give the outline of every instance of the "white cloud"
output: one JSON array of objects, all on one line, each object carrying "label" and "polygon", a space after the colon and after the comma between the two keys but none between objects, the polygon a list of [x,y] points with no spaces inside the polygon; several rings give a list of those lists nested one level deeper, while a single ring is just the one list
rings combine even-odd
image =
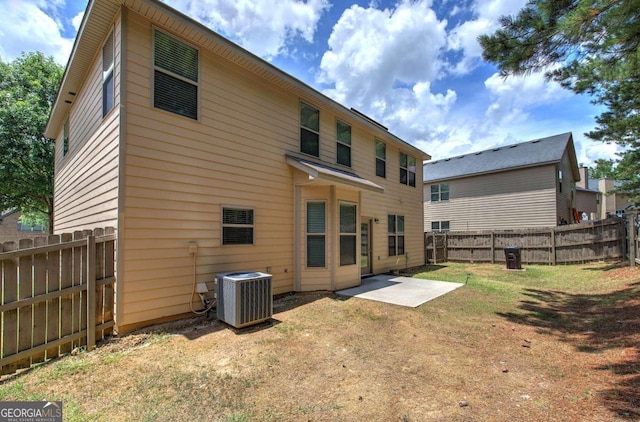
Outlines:
[{"label": "white cloud", "polygon": [[520,122],[527,117],[527,110],[531,107],[554,103],[572,96],[570,92],[555,82],[546,80],[543,73],[533,73],[526,76],[511,76],[506,79],[495,73],[485,81],[485,86],[493,100],[485,112],[486,118],[491,121],[504,123],[508,122],[515,123]]},{"label": "white cloud", "polygon": [[21,55],[22,52],[41,51],[47,56],[51,55],[60,64],[66,63],[73,44],[73,39],[64,38],[61,34],[62,30],[62,23],[54,17],[57,15],[56,8],[60,6],[61,1],[49,2],[41,1],[7,1],[0,16],[0,36],[2,40],[0,44],[0,56],[4,62],[10,61]]},{"label": "white cloud", "polygon": [[365,9],[355,4],[345,11],[335,25],[329,40],[329,49],[322,58],[318,80],[329,87],[325,92],[340,102],[358,109],[398,130],[401,136],[416,142],[427,137],[428,133],[438,128],[431,123],[441,121],[456,100],[456,92],[449,90],[445,93],[431,93],[431,82],[436,79],[441,67],[439,56],[446,43],[445,21],[439,21],[431,7],[431,1],[410,1],[404,0],[393,9],[378,10],[372,5]]},{"label": "white cloud", "polygon": [[76,33],[79,29],[81,23],[84,16],[84,11],[82,11],[72,18],[71,22],[76,31]]},{"label": "white cloud", "polygon": [[516,14],[525,4],[527,0],[475,0],[470,9],[473,14],[474,18],[464,22],[455,27],[450,33],[448,38],[449,50],[458,51],[462,53],[462,58],[449,70],[454,74],[463,75],[468,73],[474,69],[481,61],[482,49],[477,40],[480,35],[493,33],[499,26],[499,18],[502,16]]},{"label": "white cloud", "polygon": [[269,0],[203,0],[199,1],[181,0],[167,0],[168,4],[241,45],[258,56],[269,59],[279,55],[288,53],[287,45],[296,38],[300,37],[308,43],[312,42],[320,17],[330,6],[327,0],[280,0],[276,4]]}]

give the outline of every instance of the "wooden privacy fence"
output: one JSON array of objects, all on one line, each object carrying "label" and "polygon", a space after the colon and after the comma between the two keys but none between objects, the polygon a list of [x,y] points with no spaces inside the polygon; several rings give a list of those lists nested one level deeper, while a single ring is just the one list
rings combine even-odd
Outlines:
[{"label": "wooden privacy fence", "polygon": [[553,265],[615,259],[625,259],[625,231],[624,222],[620,219],[609,219],[599,221],[541,229],[525,229],[517,231],[494,231],[425,233],[425,262],[432,263],[450,261],[473,262],[505,262],[504,248],[510,246],[520,247],[522,263],[548,264]]},{"label": "wooden privacy fence", "polygon": [[633,267],[640,265],[640,215],[637,211],[633,213],[627,214],[628,221],[627,232],[629,240],[629,255],[630,265]]},{"label": "wooden privacy fence", "polygon": [[0,345],[0,374],[8,374],[69,352],[75,347],[84,346],[91,350],[97,341],[111,333],[114,325],[115,229],[107,228],[29,239],[0,244],[1,316]]}]

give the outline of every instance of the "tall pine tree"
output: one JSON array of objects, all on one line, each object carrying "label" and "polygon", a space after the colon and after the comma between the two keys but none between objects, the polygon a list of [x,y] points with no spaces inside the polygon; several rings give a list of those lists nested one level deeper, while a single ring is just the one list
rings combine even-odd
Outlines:
[{"label": "tall pine tree", "polygon": [[597,128],[586,134],[589,138],[599,141],[618,144],[624,148],[618,165],[618,176],[624,178],[618,191],[628,194],[633,201],[640,202],[640,0],[530,0],[517,16],[506,16],[501,18],[502,27],[493,34],[479,37],[484,59],[497,64],[503,76],[526,74],[530,72],[545,71],[548,79],[557,81],[564,87],[579,93],[589,94],[595,103],[605,107],[605,111],[596,118]]}]

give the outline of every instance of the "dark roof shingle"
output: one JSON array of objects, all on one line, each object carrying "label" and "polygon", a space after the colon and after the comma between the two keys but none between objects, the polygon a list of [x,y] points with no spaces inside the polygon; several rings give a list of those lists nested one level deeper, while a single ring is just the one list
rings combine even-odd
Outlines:
[{"label": "dark roof shingle", "polygon": [[565,151],[570,141],[573,148],[571,132],[565,133],[522,143],[503,146],[455,157],[424,163],[423,168],[424,172],[423,181],[428,182],[451,179],[495,172],[518,168],[528,167],[558,162],[562,160]]}]

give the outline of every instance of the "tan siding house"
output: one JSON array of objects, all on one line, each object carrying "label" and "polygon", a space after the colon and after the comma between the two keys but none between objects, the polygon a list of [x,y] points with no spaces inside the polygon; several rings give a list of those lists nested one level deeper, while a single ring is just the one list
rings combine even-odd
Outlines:
[{"label": "tan siding house", "polygon": [[40,225],[32,226],[33,225],[22,224],[20,220],[22,213],[17,210],[8,210],[6,211],[0,211],[0,243],[11,241],[17,241],[21,239],[29,239],[42,236],[46,236],[46,228]]},{"label": "tan siding house", "polygon": [[520,144],[506,146],[424,164],[424,231],[467,231],[548,227],[557,225],[562,218],[568,222],[574,221],[573,212],[575,197],[575,183],[579,176],[571,133],[567,133]]},{"label": "tan siding house", "polygon": [[[248,270],[272,273],[274,294],[294,291],[335,290],[358,285],[362,275],[423,264],[423,219],[422,162],[430,157],[359,113],[346,108],[164,4],[156,0],[90,1],[46,133],[56,139],[55,232],[62,232],[109,225],[118,227],[116,322],[120,331],[185,314],[191,309],[194,282],[206,282],[212,292],[215,273]],[[189,252],[189,241],[197,243],[197,254]],[[377,157],[384,155],[382,167]]]}]

